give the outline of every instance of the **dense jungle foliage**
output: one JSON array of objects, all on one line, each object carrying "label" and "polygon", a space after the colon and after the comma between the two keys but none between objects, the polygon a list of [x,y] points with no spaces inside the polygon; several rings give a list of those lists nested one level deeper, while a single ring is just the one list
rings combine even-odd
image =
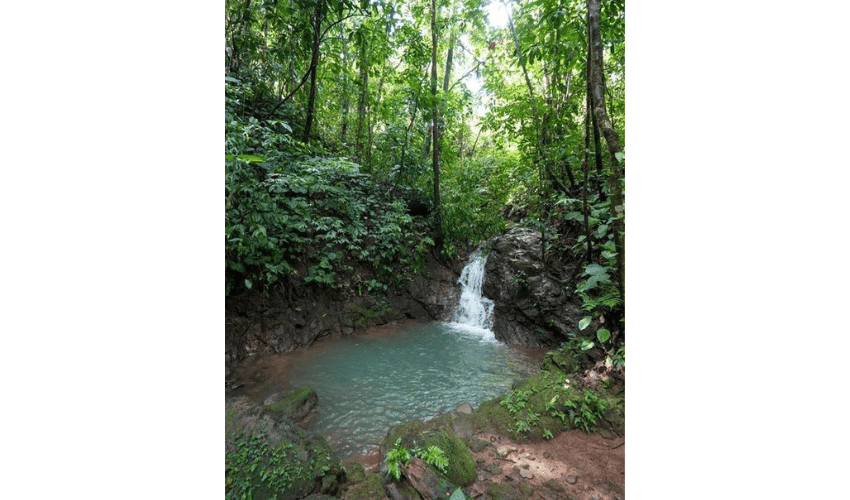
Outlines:
[{"label": "dense jungle foliage", "polygon": [[[380,293],[421,273],[428,251],[446,260],[517,223],[539,229],[544,234],[546,262],[574,269],[569,292],[581,296],[588,314],[624,322],[625,190],[625,0],[536,0],[532,1],[442,0],[415,3],[392,0],[227,0],[225,15],[225,225],[226,294],[279,287],[296,296],[307,289],[332,289],[352,294]],[[599,342],[614,342],[605,332],[596,334]]]}]

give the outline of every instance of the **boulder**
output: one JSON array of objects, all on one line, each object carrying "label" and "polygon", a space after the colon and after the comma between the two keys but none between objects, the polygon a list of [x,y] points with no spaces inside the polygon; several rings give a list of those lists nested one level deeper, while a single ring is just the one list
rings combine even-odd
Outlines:
[{"label": "boulder", "polygon": [[288,393],[276,393],[268,397],[264,402],[264,410],[268,413],[275,416],[282,416],[288,418],[299,427],[306,428],[312,418],[315,414],[318,403],[318,397],[316,393],[312,388],[306,386]]},{"label": "boulder", "polygon": [[[345,471],[335,453],[322,436],[300,428],[284,415],[269,413],[265,408],[251,402],[244,397],[226,399],[226,489],[233,489],[236,495],[252,493],[254,499],[259,500],[270,498],[289,500],[303,498],[313,494],[339,496],[346,478]],[[283,486],[280,481],[281,471],[288,471],[291,479]]]},{"label": "boulder", "polygon": [[496,339],[508,344],[532,346],[555,346],[568,339],[567,333],[576,330],[577,323],[583,314],[580,299],[568,297],[562,285],[548,273],[541,257],[541,233],[534,229],[515,225],[502,235],[492,240],[492,250],[487,259],[483,289],[484,295],[494,301],[494,332]]},{"label": "boulder", "polygon": [[419,494],[422,500],[441,500],[450,496],[457,487],[448,481],[430,466],[417,457],[411,459],[407,467],[403,467],[402,471],[405,477]]},{"label": "boulder", "polygon": [[418,420],[413,420],[393,428],[384,439],[380,448],[380,453],[383,457],[394,445],[397,439],[401,439],[402,445],[408,449],[423,448],[433,445],[439,447],[445,454],[449,464],[446,471],[447,478],[454,484],[461,486],[469,486],[475,479],[475,460],[470,450],[464,441],[454,434],[451,429],[433,428],[434,421],[425,422]]},{"label": "boulder", "polygon": [[459,275],[449,268],[440,263],[429,254],[426,259],[426,266],[423,275],[415,278],[406,286],[406,294],[410,299],[407,304],[408,310],[424,310],[432,320],[446,320],[456,305],[460,294],[460,286],[458,282]]}]

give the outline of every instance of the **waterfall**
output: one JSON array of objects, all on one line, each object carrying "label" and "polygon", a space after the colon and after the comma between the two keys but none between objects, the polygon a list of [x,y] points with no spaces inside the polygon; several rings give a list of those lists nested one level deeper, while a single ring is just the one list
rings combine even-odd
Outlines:
[{"label": "waterfall", "polygon": [[463,270],[459,282],[462,287],[461,295],[453,315],[453,321],[448,324],[456,329],[480,336],[483,340],[496,341],[492,330],[494,302],[482,295],[482,287],[484,279],[484,269],[487,258],[481,255],[480,248],[471,255],[468,263]]}]

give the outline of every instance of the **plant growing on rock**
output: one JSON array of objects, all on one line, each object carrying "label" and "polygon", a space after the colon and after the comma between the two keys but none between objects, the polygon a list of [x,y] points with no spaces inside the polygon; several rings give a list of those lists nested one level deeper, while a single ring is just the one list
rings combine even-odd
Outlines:
[{"label": "plant growing on rock", "polygon": [[434,445],[429,446],[423,449],[417,448],[410,450],[403,446],[401,442],[401,438],[397,438],[394,447],[388,452],[385,458],[389,475],[399,482],[401,475],[401,466],[407,466],[409,462],[412,458],[417,456],[427,463],[433,466],[445,475],[449,462],[444,451],[440,448]]},{"label": "plant growing on rock", "polygon": [[304,464],[297,457],[297,452],[290,441],[277,446],[270,445],[261,433],[256,433],[249,438],[236,441],[235,450],[226,453],[225,483],[227,500],[250,498],[258,491],[273,492],[284,492],[291,488],[298,481],[307,480],[310,476]]}]

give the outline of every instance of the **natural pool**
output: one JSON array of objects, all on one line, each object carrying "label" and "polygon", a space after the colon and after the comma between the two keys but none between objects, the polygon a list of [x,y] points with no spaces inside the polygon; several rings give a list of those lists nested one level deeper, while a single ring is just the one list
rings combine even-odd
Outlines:
[{"label": "natural pool", "polygon": [[492,325],[493,303],[481,294],[486,258],[475,252],[460,277],[461,295],[452,322],[411,323],[399,326],[374,328],[367,333],[322,341],[305,350],[268,357],[245,370],[239,376],[248,383],[232,395],[245,395],[258,402],[277,392],[288,391],[307,385],[317,392],[320,404],[310,427],[326,437],[343,459],[359,455],[373,455],[389,428],[412,419],[428,419],[466,402],[474,406],[510,390],[512,383],[538,371],[545,350],[505,345],[495,340]]},{"label": "natural pool", "polygon": [[392,426],[417,418],[430,418],[464,403],[477,404],[510,390],[512,383],[537,371],[543,354],[542,350],[506,346],[492,339],[492,333],[458,324],[433,322],[429,323],[410,323],[401,327],[375,329],[369,334],[325,340],[306,350],[269,357],[257,366],[252,381],[236,392],[260,402],[273,393],[310,385],[319,395],[319,407],[310,427],[326,437],[342,458],[375,452],[380,441]]}]

